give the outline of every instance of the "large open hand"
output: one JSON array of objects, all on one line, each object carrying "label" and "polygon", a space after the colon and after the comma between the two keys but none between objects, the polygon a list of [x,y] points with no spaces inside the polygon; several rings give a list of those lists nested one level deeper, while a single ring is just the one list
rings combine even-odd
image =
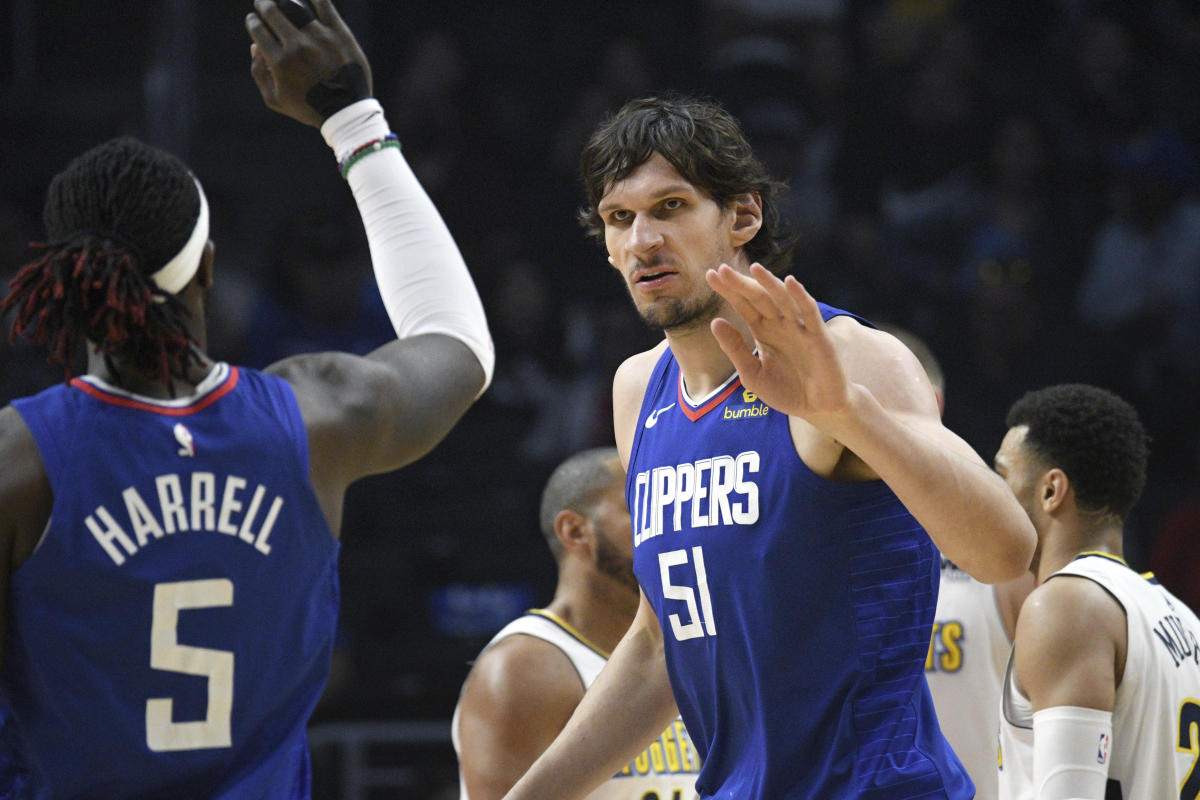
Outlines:
[{"label": "large open hand", "polygon": [[370,89],[370,73],[368,61],[353,35],[329,0],[312,0],[317,19],[298,30],[273,0],[254,0],[255,12],[247,15],[245,25],[253,43],[251,47],[251,73],[267,106],[273,110],[318,128],[325,119],[307,100],[309,92],[317,84],[331,77],[345,64],[358,63],[366,74],[368,93]]},{"label": "large open hand", "polygon": [[724,264],[705,273],[710,286],[727,300],[749,327],[755,340],[756,352],[747,345],[738,329],[727,320],[719,318],[712,322],[711,329],[719,344],[737,370],[744,386],[757,394],[767,405],[789,415],[801,417],[815,423],[818,417],[845,409],[849,401],[849,386],[831,334],[822,318],[816,302],[793,276],[782,280],[757,263],[751,265],[749,277]]}]

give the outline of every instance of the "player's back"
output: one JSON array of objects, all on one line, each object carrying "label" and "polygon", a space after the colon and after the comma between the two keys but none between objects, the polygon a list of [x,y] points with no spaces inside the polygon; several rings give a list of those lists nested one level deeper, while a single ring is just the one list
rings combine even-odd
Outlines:
[{"label": "player's back", "polygon": [[79,380],[13,403],[37,441],[54,496],[51,522],[34,552],[11,577],[10,618],[4,653],[4,683],[15,716],[3,739],[18,745],[41,797],[308,797],[309,771],[305,726],[327,676],[337,611],[337,546],[310,484],[307,439],[292,390],[280,379],[219,363],[192,396],[169,402],[133,396],[92,379]]}]

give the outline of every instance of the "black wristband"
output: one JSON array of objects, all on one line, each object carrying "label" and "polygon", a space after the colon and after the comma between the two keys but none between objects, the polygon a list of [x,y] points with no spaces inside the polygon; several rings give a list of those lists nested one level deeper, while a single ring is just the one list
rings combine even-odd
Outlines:
[{"label": "black wristband", "polygon": [[358,62],[351,62],[341,66],[335,72],[312,87],[306,95],[306,101],[321,117],[323,121],[342,109],[358,101],[370,96],[366,72]]}]

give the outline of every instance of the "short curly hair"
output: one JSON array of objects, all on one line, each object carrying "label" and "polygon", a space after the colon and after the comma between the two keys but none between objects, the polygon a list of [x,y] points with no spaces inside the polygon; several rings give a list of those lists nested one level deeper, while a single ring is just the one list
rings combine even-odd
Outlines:
[{"label": "short curly hair", "polygon": [[1124,519],[1140,497],[1146,481],[1149,441],[1137,412],[1129,403],[1110,391],[1086,384],[1061,384],[1026,393],[1009,410],[1006,420],[1008,428],[1027,426],[1026,443],[1048,466],[1061,468],[1070,480],[1081,508],[1090,511],[1106,511]]},{"label": "short curly hair", "polygon": [[743,247],[748,256],[779,276],[788,271],[795,239],[778,205],[787,185],[772,178],[753,151],[736,119],[715,101],[674,95],[631,100],[599,126],[581,153],[581,172],[589,204],[579,210],[578,219],[588,233],[603,243],[604,223],[595,209],[607,191],[658,152],[688,181],[723,206],[741,194],[758,193],[762,202],[763,219],[759,232]]}]

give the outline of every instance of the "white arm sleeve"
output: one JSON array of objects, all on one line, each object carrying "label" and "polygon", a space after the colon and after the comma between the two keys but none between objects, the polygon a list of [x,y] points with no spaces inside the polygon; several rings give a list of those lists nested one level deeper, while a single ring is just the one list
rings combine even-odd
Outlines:
[{"label": "white arm sleeve", "polygon": [[1036,800],[1102,800],[1105,796],[1112,739],[1112,712],[1082,707],[1058,706],[1035,712],[1033,716],[1034,746],[1033,777]]},{"label": "white arm sleeve", "polygon": [[[481,301],[457,245],[435,207],[397,147],[387,147],[362,158],[350,168],[347,178],[364,224],[378,287],[398,338],[430,333],[446,334],[463,342],[475,354],[486,376],[481,395],[490,383],[494,366],[494,350]],[[321,127],[321,133],[340,161],[366,143],[381,139],[391,133],[380,105],[374,98],[358,101],[330,116]]]}]

